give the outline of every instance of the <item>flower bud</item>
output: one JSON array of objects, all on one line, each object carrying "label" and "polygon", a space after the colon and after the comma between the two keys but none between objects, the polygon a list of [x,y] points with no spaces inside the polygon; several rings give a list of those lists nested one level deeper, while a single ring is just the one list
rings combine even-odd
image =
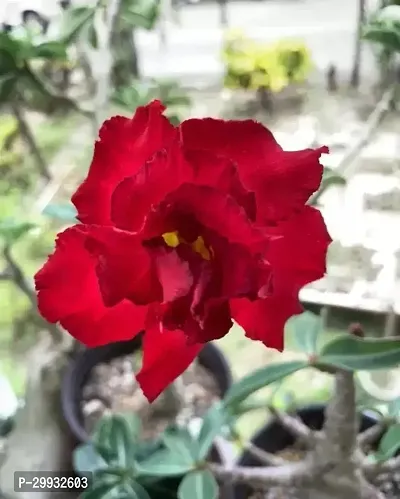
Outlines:
[{"label": "flower bud", "polygon": [[348,330],[349,330],[349,333],[357,337],[361,338],[365,337],[365,333],[363,328],[361,324],[359,323],[351,323]]}]

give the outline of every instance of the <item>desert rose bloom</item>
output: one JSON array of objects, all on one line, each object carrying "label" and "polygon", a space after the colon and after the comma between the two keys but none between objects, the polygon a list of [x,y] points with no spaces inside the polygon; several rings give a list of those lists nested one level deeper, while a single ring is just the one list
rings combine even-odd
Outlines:
[{"label": "desert rose bloom", "polygon": [[283,329],[288,318],[303,311],[298,299],[299,290],[305,285],[322,277],[325,273],[326,253],[331,240],[320,212],[305,203],[319,187],[322,175],[319,157],[327,148],[310,149],[294,152],[283,151],[267,128],[253,121],[226,121],[214,119],[189,119],[176,128],[163,115],[164,108],[159,101],[138,109],[132,119],[118,116],[105,122],[95,145],[93,160],[87,177],[72,198],[80,223],[58,234],[55,251],[35,277],[40,312],[49,322],[58,322],[78,340],[89,347],[130,339],[144,328],[143,349],[143,367],[136,377],[150,402],[190,365],[206,342],[222,337],[231,329],[233,319],[243,327],[248,337],[278,350],[283,350]]}]

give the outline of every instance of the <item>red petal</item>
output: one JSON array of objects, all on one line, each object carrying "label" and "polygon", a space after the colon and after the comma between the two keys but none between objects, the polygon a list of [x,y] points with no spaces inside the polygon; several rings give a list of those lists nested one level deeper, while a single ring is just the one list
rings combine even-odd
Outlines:
[{"label": "red petal", "polygon": [[184,147],[189,150],[207,150],[236,162],[241,180],[248,191],[252,191],[256,193],[258,220],[263,223],[274,223],[287,218],[295,211],[301,208],[319,187],[322,176],[322,168],[319,162],[320,154],[329,152],[326,147],[293,152],[285,152],[277,143],[271,132],[260,124],[249,120],[241,121],[228,121],[209,119],[193,119],[182,122],[181,129]]},{"label": "red petal", "polygon": [[154,101],[148,105],[138,108],[132,119],[120,116],[113,117],[104,123],[100,131],[100,139],[95,145],[94,155],[87,178],[72,197],[72,201],[78,211],[78,219],[84,223],[108,225],[112,224],[110,216],[111,210],[111,196],[117,185],[126,177],[133,175],[140,168],[158,151],[164,148],[176,135],[176,130],[162,114],[165,108],[159,101]]},{"label": "red petal", "polygon": [[244,208],[249,218],[255,219],[256,211],[255,198],[254,193],[246,190],[241,183],[236,166],[231,160],[225,157],[217,156],[212,152],[208,151],[193,150],[186,153],[186,156],[195,170],[195,177],[194,181],[196,184],[210,186],[230,195],[235,199],[238,204]]},{"label": "red petal", "polygon": [[113,227],[85,226],[87,238],[86,248],[99,259],[96,270],[103,299],[107,306],[115,305],[125,298],[131,300],[138,305],[145,305],[162,299],[161,287],[156,274],[156,269],[150,258],[148,251],[143,247],[141,239],[134,233],[123,231]]},{"label": "red petal", "polygon": [[211,187],[191,184],[185,184],[165,198],[164,202],[159,205],[154,211],[150,212],[143,230],[144,237],[150,239],[172,230],[180,230],[181,221],[185,221],[194,218],[199,225],[214,231],[221,236],[226,238],[230,242],[249,245],[259,243],[262,238],[261,233],[255,229],[244,211],[232,197]]},{"label": "red petal", "polygon": [[59,322],[73,336],[87,346],[92,347],[118,341],[127,340],[133,337],[143,329],[147,307],[138,307],[128,301],[124,301],[114,307],[108,308],[103,303],[99,288],[95,271],[96,260],[85,249],[85,236],[80,226],[75,226],[58,235],[55,251],[35,277],[36,289],[38,293],[38,308],[43,317],[50,322]]},{"label": "red petal", "polygon": [[185,371],[197,356],[203,347],[203,345],[195,344],[188,345],[187,339],[184,333],[179,330],[172,331],[164,330],[160,331],[160,325],[155,322],[146,330],[143,342],[143,364],[141,369],[136,378],[149,402],[154,401],[166,387]]},{"label": "red petal", "polygon": [[212,151],[218,156],[222,156],[230,159],[236,162],[241,169],[246,167],[250,169],[256,168],[260,164],[260,160],[264,159],[271,154],[281,151],[282,149],[275,139],[272,133],[260,123],[251,120],[231,121],[227,121],[216,119],[208,118],[206,119],[190,119],[183,122],[180,127],[181,131],[181,135],[185,149],[190,150],[195,150]]},{"label": "red petal", "polygon": [[111,217],[115,225],[122,229],[134,231],[139,230],[152,205],[156,205],[163,200],[167,194],[178,187],[184,182],[190,181],[193,177],[193,171],[191,167],[184,159],[178,143],[173,143],[169,149],[158,153],[138,170],[136,174],[127,178],[120,183],[113,193],[112,200]]},{"label": "red petal", "polygon": [[282,236],[271,240],[270,248],[266,256],[272,267],[272,295],[262,300],[251,302],[245,299],[231,301],[232,317],[246,330],[246,335],[252,339],[262,341],[265,345],[279,350],[283,350],[284,327],[287,320],[293,315],[299,314],[303,310],[298,298],[298,294],[302,287],[320,278],[325,274],[327,249],[331,241],[322,216],[318,210],[307,206],[300,213],[278,226],[274,232]]},{"label": "red petal", "polygon": [[329,152],[325,146],[317,149],[309,149],[293,152],[278,152],[270,156],[262,168],[246,171],[242,178],[247,188],[255,192],[257,205],[257,220],[262,223],[275,223],[286,219],[303,207],[313,193],[317,191],[321,183],[323,168],[319,161],[321,154]]},{"label": "red petal", "polygon": [[298,300],[297,296],[273,296],[268,298],[251,302],[246,299],[231,300],[231,309],[233,318],[245,331],[246,336],[253,340],[257,340],[263,342],[267,347],[276,349],[281,352],[284,347],[284,328],[287,320],[292,316],[301,313],[303,310]]},{"label": "red petal", "polygon": [[279,271],[280,274],[290,274],[297,282],[300,287],[318,279],[322,278],[326,271],[326,257],[328,248],[332,240],[328,232],[323,218],[319,210],[309,206],[305,206],[301,211],[286,222],[282,223],[274,230],[275,234],[281,236],[271,241],[266,257],[271,264],[275,274]]},{"label": "red petal", "polygon": [[178,251],[168,249],[161,247],[151,250],[151,253],[154,257],[157,268],[158,276],[163,289],[163,302],[168,303],[188,294],[193,284],[193,276],[190,269],[189,262],[181,258]]}]

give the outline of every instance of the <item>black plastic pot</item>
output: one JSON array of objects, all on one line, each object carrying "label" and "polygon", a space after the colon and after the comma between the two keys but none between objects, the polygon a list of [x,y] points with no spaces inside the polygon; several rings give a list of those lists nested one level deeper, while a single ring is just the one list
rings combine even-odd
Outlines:
[{"label": "black plastic pot", "polygon": [[[293,445],[294,441],[293,437],[276,421],[273,421],[265,426],[252,438],[252,443],[261,449],[273,454],[277,453]],[[319,404],[305,407],[298,410],[297,414],[304,423],[310,428],[315,430],[319,430],[323,427],[325,406]],[[244,452],[237,462],[238,465],[249,467],[266,466],[248,452]],[[251,490],[248,486],[238,485],[234,487],[233,499],[248,499],[251,494]],[[360,424],[360,432],[365,430],[376,424],[377,419],[371,414],[363,413]]]},{"label": "black plastic pot", "polygon": [[[61,399],[63,415],[73,435],[78,442],[87,442],[90,438],[84,427],[81,406],[83,391],[85,385],[93,368],[100,363],[105,363],[121,356],[130,354],[141,348],[141,334],[133,339],[126,342],[119,342],[92,349],[86,349],[75,354],[66,371],[61,388]],[[206,369],[212,373],[216,381],[222,396],[226,393],[232,383],[232,373],[223,353],[214,345],[208,342],[198,356],[199,363]]]}]

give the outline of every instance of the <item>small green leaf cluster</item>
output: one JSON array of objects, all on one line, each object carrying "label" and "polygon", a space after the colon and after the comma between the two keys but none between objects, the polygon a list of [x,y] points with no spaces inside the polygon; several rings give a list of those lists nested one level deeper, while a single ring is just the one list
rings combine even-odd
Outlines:
[{"label": "small green leaf cluster", "polygon": [[215,434],[220,428],[218,417],[223,413],[213,408],[204,419],[198,437],[193,436],[186,428],[170,427],[155,441],[140,441],[140,422],[137,417],[117,414],[103,417],[95,429],[91,443],[83,444],[74,451],[74,467],[77,473],[85,474],[89,472],[93,473],[93,478],[88,489],[82,494],[81,499],[104,499],[114,497],[122,499],[149,499],[154,493],[167,494],[173,484],[180,499],[216,499],[218,495],[218,486],[213,475],[204,464],[213,443]]},{"label": "small green leaf cluster", "polygon": [[36,88],[43,93],[46,91],[38,78],[32,70],[32,64],[38,60],[67,60],[67,53],[66,55],[67,46],[63,40],[46,41],[39,43],[29,37],[16,37],[12,33],[0,32],[0,104],[6,103],[15,97],[18,92],[26,88]]},{"label": "small green leaf cluster", "polygon": [[148,82],[137,81],[133,81],[130,86],[117,89],[111,98],[112,102],[126,111],[130,114],[138,107],[145,105],[154,100],[160,100],[166,107],[166,114],[172,123],[176,125],[180,123],[186,110],[191,105],[191,100],[187,92],[179,86],[177,82],[173,80],[153,80]]},{"label": "small green leaf cluster", "polygon": [[364,39],[380,45],[385,49],[391,53],[396,53],[400,52],[400,5],[389,5],[374,14],[364,27],[363,34]]}]

